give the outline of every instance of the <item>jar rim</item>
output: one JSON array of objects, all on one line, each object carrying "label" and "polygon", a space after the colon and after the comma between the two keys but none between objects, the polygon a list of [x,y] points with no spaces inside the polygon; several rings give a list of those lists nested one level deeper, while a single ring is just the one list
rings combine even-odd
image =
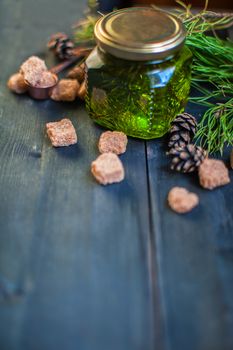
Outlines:
[{"label": "jar rim", "polygon": [[117,57],[129,60],[142,60],[163,59],[176,53],[184,44],[186,34],[185,29],[182,23],[177,17],[166,12],[149,7],[132,7],[111,12],[98,20],[95,26],[94,32],[97,43],[97,45],[105,51]]}]

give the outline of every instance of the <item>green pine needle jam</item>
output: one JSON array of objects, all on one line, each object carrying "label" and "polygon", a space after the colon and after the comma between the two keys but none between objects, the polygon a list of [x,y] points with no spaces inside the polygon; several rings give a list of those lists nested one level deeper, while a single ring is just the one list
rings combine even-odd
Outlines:
[{"label": "green pine needle jam", "polygon": [[165,60],[161,61],[130,61],[118,58],[111,55],[96,48],[91,54],[86,61],[87,71],[87,89],[86,104],[90,117],[97,123],[109,129],[114,130],[122,131],[129,136],[145,139],[159,138],[169,131],[171,122],[175,117],[179,113],[183,110],[188,98],[190,87],[192,54],[185,45],[176,55]]}]

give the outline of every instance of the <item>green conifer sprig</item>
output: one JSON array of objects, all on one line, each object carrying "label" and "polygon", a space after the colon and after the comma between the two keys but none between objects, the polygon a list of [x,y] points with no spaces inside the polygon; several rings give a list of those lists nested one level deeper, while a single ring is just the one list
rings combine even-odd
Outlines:
[{"label": "green conifer sprig", "polygon": [[[192,77],[192,85],[199,92],[199,96],[195,97],[190,97],[190,101],[196,103],[203,105],[207,108],[199,124],[196,139],[202,146],[208,149],[209,153],[219,151],[222,153],[225,145],[233,145],[233,69],[233,42],[229,40],[222,40],[217,36],[216,31],[218,29],[228,28],[233,25],[233,13],[217,13],[207,10],[208,4],[207,0],[203,9],[198,12],[191,10],[191,5],[187,5],[180,0],[177,0],[179,7],[171,12],[176,14],[183,22],[187,31],[186,45],[190,48],[193,54]],[[88,0],[89,10],[86,18],[78,23],[75,28],[74,37],[76,44],[91,43],[94,45],[94,25],[99,17],[98,10],[98,2],[95,0]],[[213,103],[213,98],[222,103]],[[205,85],[208,84],[208,89]]]}]

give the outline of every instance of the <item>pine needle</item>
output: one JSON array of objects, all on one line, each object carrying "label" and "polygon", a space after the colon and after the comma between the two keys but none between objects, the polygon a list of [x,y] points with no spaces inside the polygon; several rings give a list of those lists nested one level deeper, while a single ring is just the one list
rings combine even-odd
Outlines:
[{"label": "pine needle", "polygon": [[[228,40],[223,40],[217,37],[214,29],[219,28],[226,28],[233,24],[233,14],[227,14],[222,16],[206,10],[207,6],[200,12],[194,15],[190,9],[191,8],[180,2],[184,9],[179,15],[187,29],[187,35],[186,44],[191,50],[193,55],[192,74],[192,85],[201,94],[197,97],[191,97],[189,101],[208,107],[201,119],[196,136],[196,141],[210,153],[217,152],[223,153],[224,146],[233,144],[233,43]],[[213,99],[217,101],[222,101],[222,103],[213,104]],[[212,35],[208,35],[207,31],[212,31]]]},{"label": "pine needle", "polygon": [[201,143],[202,147],[207,149],[209,153],[218,152],[223,153],[224,147],[229,145],[233,146],[233,98],[231,98],[223,104],[212,104],[207,110],[204,114],[200,123],[196,136],[196,140]]},{"label": "pine needle", "polygon": [[[192,12],[191,5],[186,5],[182,0],[177,0],[179,8],[169,12],[175,14],[181,19],[185,26],[187,31],[186,45],[191,49],[193,55],[192,76],[192,85],[199,92],[199,96],[195,97],[190,97],[190,101],[205,106],[207,109],[202,118],[199,124],[196,139],[199,143],[211,153],[218,151],[222,153],[225,145],[233,145],[233,42],[229,40],[223,40],[217,37],[216,30],[227,28],[233,25],[233,13],[227,13],[222,14],[207,10],[208,6],[208,0],[206,0],[204,8],[199,12]],[[99,3],[95,0],[89,0],[89,13],[84,20],[80,21],[76,27],[74,34],[74,38],[77,44],[90,43],[94,44],[94,27],[96,22],[99,17],[97,9]],[[221,101],[221,104],[213,102],[213,98],[216,101]],[[155,9],[161,9],[152,4]]]}]

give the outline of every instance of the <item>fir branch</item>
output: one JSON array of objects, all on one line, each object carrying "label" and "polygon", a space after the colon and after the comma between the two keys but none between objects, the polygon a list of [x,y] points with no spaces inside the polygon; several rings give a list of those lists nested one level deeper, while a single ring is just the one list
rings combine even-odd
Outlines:
[{"label": "fir branch", "polygon": [[[218,152],[222,153],[225,145],[233,145],[233,46],[232,42],[218,38],[214,30],[217,28],[226,28],[233,24],[233,14],[225,14],[222,16],[206,10],[207,6],[204,10],[196,14],[191,13],[191,8],[181,2],[180,3],[186,9],[178,15],[182,19],[187,31],[186,45],[191,49],[193,55],[192,76],[192,85],[201,94],[197,97],[190,97],[190,101],[208,108],[202,117],[198,127],[196,138],[196,142],[199,142],[203,148],[207,148],[209,153]],[[213,99],[223,102],[215,105]],[[211,84],[209,88],[203,86],[203,83]],[[213,35],[208,35],[206,31],[212,31]]]},{"label": "fir branch", "polygon": [[98,17],[89,15],[86,18],[78,22],[74,27],[75,28],[74,35],[74,40],[77,45],[84,44],[84,43],[89,45],[91,44],[95,45],[94,32],[94,27]]},{"label": "fir branch", "polygon": [[[196,88],[200,94],[198,97],[191,97],[189,101],[203,105],[208,108],[201,120],[198,128],[197,139],[203,147],[206,147],[210,153],[217,151],[222,152],[225,144],[232,144],[233,136],[233,69],[233,44],[231,41],[223,40],[217,37],[215,30],[220,29],[227,28],[233,25],[233,13],[217,13],[207,10],[208,4],[207,0],[203,9],[199,13],[191,11],[191,5],[186,5],[182,0],[177,0],[179,8],[169,12],[175,14],[181,19],[185,26],[187,31],[186,45],[191,49],[193,55],[192,76],[192,86]],[[98,17],[96,0],[89,0],[89,13],[84,20],[80,21],[75,27],[74,37],[76,44],[90,43],[94,45],[94,27]],[[213,98],[222,101],[222,104],[213,104]],[[204,87],[203,83],[210,83],[210,88]],[[154,5],[151,5],[157,9],[162,10]],[[212,35],[207,34],[211,31]]]},{"label": "fir branch", "polygon": [[196,136],[196,141],[200,143],[203,147],[207,149],[209,153],[218,152],[219,150],[222,155],[225,145],[229,146],[229,145],[233,146],[233,98],[231,98],[223,104],[212,104],[204,114],[201,120]]},{"label": "fir branch", "polygon": [[193,81],[206,82],[211,83],[215,85],[222,84],[223,81],[227,82],[233,80],[233,43],[226,41],[220,39],[216,37],[212,37],[201,33],[196,33],[188,36],[186,42],[187,46],[192,50],[193,56],[192,75]]},{"label": "fir branch", "polygon": [[94,32],[94,28],[97,21],[100,16],[98,12],[99,4],[97,0],[88,0],[88,8],[86,12],[86,17],[82,19],[76,24],[73,26],[74,30],[74,35],[73,35],[75,43],[78,45],[88,44],[88,45],[92,44],[93,46],[95,45]]}]

